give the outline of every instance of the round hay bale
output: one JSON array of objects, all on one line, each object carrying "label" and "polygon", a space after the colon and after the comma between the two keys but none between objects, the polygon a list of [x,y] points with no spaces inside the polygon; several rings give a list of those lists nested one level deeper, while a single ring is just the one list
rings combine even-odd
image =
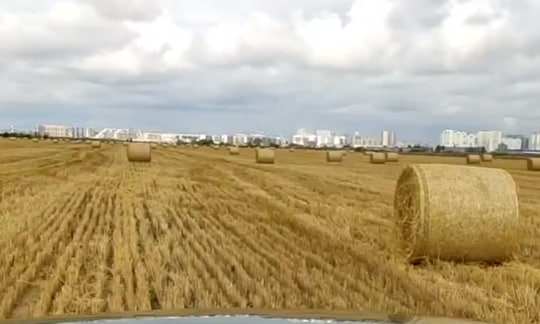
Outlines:
[{"label": "round hay bale", "polygon": [[230,147],[229,150],[229,154],[232,155],[239,155],[240,153],[240,151],[238,147]]},{"label": "round hay bale", "polygon": [[326,154],[326,161],[329,162],[342,162],[343,160],[343,155],[341,151],[327,151]]},{"label": "round hay bale", "polygon": [[127,147],[129,143],[130,142],[125,142],[124,141],[123,146],[126,146]]},{"label": "round hay bale", "polygon": [[51,141],[54,143],[58,143],[59,142],[58,139],[55,139]]},{"label": "round hay bale", "polygon": [[91,147],[94,148],[101,148],[102,144],[100,141],[92,141],[91,143]]},{"label": "round hay bale", "polygon": [[527,161],[527,169],[531,171],[540,171],[540,158],[528,158]]},{"label": "round hay bale", "polygon": [[219,150],[220,148],[220,147],[216,145],[217,146],[212,147],[215,149],[213,150]]},{"label": "round hay bale", "polygon": [[295,149],[291,148],[290,150],[289,148],[289,152],[295,152]]},{"label": "round hay bale", "polygon": [[455,165],[433,164],[413,164],[401,171],[395,190],[394,211],[406,253],[410,262],[416,262],[423,259],[438,259],[450,261],[468,261],[501,262],[509,259],[515,250],[519,231],[519,209],[516,185],[511,175],[506,170]]},{"label": "round hay bale", "polygon": [[369,156],[373,154],[375,152],[370,151],[366,151],[365,150],[364,155]]},{"label": "round hay bale", "polygon": [[481,161],[481,156],[476,154],[468,154],[466,158],[466,163],[469,164],[479,164]]},{"label": "round hay bale", "polygon": [[9,137],[9,139],[13,141],[17,140],[17,138],[15,137]]},{"label": "round hay bale", "polygon": [[271,164],[275,163],[275,153],[273,150],[269,149],[256,149],[255,153],[255,159],[257,163],[262,163]]},{"label": "round hay bale", "polygon": [[386,160],[386,156],[385,153],[372,153],[370,156],[370,163],[375,164],[385,164]]},{"label": "round hay bale", "polygon": [[167,146],[168,148],[168,144],[166,143],[162,143],[161,146],[166,148]]},{"label": "round hay bale", "polygon": [[399,160],[399,154],[394,152],[385,152],[385,156],[386,162],[398,162]]},{"label": "round hay bale", "polygon": [[34,142],[38,142],[39,140],[37,138],[33,138],[32,141]]},{"label": "round hay bale", "polygon": [[87,144],[92,144],[92,141],[88,140],[84,142]]},{"label": "round hay bale", "polygon": [[152,146],[147,143],[129,143],[126,149],[127,157],[127,158],[129,162],[150,162],[151,160],[151,147]]},{"label": "round hay bale", "polygon": [[200,146],[198,144],[194,144],[193,147],[193,148],[197,148]]},{"label": "round hay bale", "polygon": [[493,156],[490,154],[482,154],[481,156],[481,160],[484,162],[492,162],[493,160]]}]

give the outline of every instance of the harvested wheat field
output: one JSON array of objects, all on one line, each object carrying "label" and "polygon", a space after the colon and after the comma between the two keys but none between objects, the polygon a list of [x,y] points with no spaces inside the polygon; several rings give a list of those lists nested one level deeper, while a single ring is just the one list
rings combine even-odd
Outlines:
[{"label": "harvested wheat field", "polygon": [[397,164],[370,164],[368,156],[351,152],[340,164],[326,164],[324,152],[275,150],[276,164],[256,164],[254,150],[240,148],[241,154],[232,156],[225,150],[176,148],[154,150],[150,163],[128,163],[124,146],[103,146],[98,148],[70,143],[38,142],[0,140],[0,318],[21,318],[49,315],[195,308],[199,309],[254,308],[357,310],[466,318],[508,324],[539,323],[540,317],[540,173],[527,170],[527,161],[496,160],[481,167],[504,168],[510,172],[518,186],[521,215],[523,243],[514,260],[498,266],[444,262],[412,266],[396,250],[393,198],[396,181],[403,167],[412,162],[467,164],[464,158],[416,157],[401,155]]}]

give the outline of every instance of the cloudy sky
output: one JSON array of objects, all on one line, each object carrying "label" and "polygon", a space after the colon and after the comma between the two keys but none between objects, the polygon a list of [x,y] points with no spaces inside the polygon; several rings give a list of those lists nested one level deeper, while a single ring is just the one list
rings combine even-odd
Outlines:
[{"label": "cloudy sky", "polygon": [[39,122],[101,127],[133,127],[151,130],[212,132],[263,131],[291,136],[298,128],[327,129],[349,133],[355,130],[367,135],[378,134],[382,129],[394,130],[401,140],[436,142],[441,129],[449,128],[471,131],[493,129],[527,134],[540,128],[540,1],[536,0],[258,0],[197,1],[178,0],[0,0],[0,129],[9,126],[31,128]]}]

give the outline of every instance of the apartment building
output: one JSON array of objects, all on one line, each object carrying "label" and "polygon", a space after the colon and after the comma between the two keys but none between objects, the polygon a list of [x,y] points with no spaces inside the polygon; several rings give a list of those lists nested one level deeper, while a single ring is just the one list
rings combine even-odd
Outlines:
[{"label": "apartment building", "polygon": [[477,134],[477,146],[480,147],[484,147],[487,152],[492,152],[496,150],[503,141],[502,140],[502,132],[500,131],[479,131]]},{"label": "apartment building", "polygon": [[536,132],[532,134],[529,141],[529,146],[528,148],[532,150],[540,150],[540,132]]},{"label": "apartment building", "polygon": [[38,126],[38,133],[40,136],[59,137],[73,137],[74,131],[73,127],[69,126],[59,125],[53,125],[43,124]]},{"label": "apartment building", "polygon": [[381,145],[384,147],[395,147],[396,145],[396,137],[394,132],[388,131],[383,131],[381,134]]}]

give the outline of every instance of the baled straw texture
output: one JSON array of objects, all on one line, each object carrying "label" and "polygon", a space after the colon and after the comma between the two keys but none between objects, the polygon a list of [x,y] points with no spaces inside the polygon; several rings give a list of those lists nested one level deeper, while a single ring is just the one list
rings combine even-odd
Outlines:
[{"label": "baled straw texture", "polygon": [[516,247],[519,233],[519,209],[516,185],[511,175],[506,170],[455,165],[431,164],[413,164],[402,170],[395,189],[394,210],[408,259],[411,263],[424,259],[438,259],[450,261],[470,261],[501,262],[510,258]]},{"label": "baled straw texture", "polygon": [[364,155],[369,156],[375,153],[371,151],[366,151],[365,150]]},{"label": "baled straw texture", "polygon": [[9,139],[13,141],[17,140],[17,138],[15,137],[9,137]]},{"label": "baled straw texture", "polygon": [[151,143],[150,146],[150,148],[155,149],[159,146],[155,143]]},{"label": "baled straw texture", "polygon": [[229,150],[229,154],[232,155],[239,155],[240,153],[240,151],[238,147],[230,147]]},{"label": "baled straw texture", "polygon": [[56,143],[60,142],[57,140],[59,139],[55,139],[51,142]]},{"label": "baled straw texture", "polygon": [[147,143],[129,143],[126,150],[128,162],[150,162],[151,160],[151,148],[149,144]]},{"label": "baled straw texture", "polygon": [[468,156],[467,154],[466,163],[469,164],[479,164],[481,162],[481,158],[480,155],[474,154],[469,154]]},{"label": "baled straw texture", "polygon": [[198,144],[194,144],[193,147],[193,148],[197,148],[200,146]]},{"label": "baled straw texture", "polygon": [[370,163],[377,164],[385,164],[386,160],[386,156],[385,153],[372,153],[370,156]]},{"label": "baled straw texture", "polygon": [[346,156],[347,154],[347,152],[345,151],[341,151],[342,156]]},{"label": "baled straw texture", "polygon": [[296,149],[293,148],[289,149],[289,152],[295,152],[295,150]]},{"label": "baled straw texture", "polygon": [[493,156],[490,154],[482,154],[481,156],[481,160],[484,162],[492,162],[493,160]]},{"label": "baled straw texture", "polygon": [[256,149],[255,153],[256,151],[255,159],[257,163],[264,163],[271,164],[275,163],[275,153],[273,150],[269,149]]},{"label": "baled straw texture", "polygon": [[125,142],[124,141],[123,146],[126,146],[127,147],[129,143],[130,142]]},{"label": "baled straw texture", "polygon": [[33,138],[32,141],[34,142],[38,142],[39,140],[37,138]]},{"label": "baled straw texture", "polygon": [[91,143],[91,147],[94,148],[101,148],[102,144],[100,141],[92,141]]},{"label": "baled straw texture", "polygon": [[540,171],[540,158],[528,158],[527,161],[527,169],[531,171]]},{"label": "baled straw texture", "polygon": [[326,154],[326,161],[329,162],[342,162],[343,160],[343,155],[341,151],[327,151]]},{"label": "baled straw texture", "polygon": [[385,152],[386,163],[387,162],[398,162],[399,160],[399,154],[394,152]]}]

